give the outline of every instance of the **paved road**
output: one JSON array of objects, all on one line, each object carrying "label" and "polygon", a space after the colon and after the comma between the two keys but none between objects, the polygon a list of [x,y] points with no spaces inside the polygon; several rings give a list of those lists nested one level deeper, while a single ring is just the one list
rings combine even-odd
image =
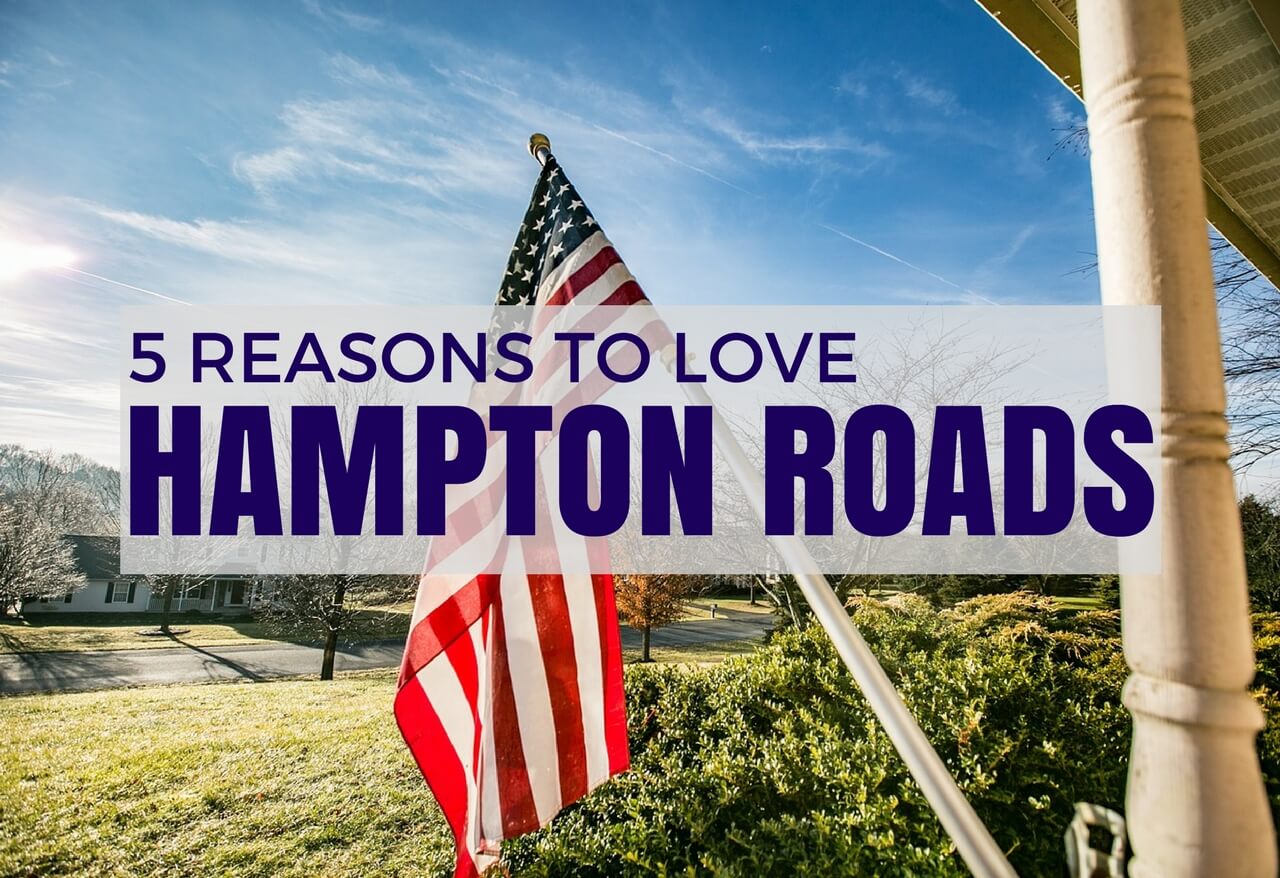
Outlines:
[{"label": "paved road", "polygon": [[[32,653],[0,656],[0,694],[67,691],[133,686],[235,680],[256,680],[318,673],[321,662],[321,647],[303,644],[264,643],[248,645],[212,647],[189,646],[131,650]],[[686,622],[653,631],[653,646],[677,646],[761,637],[771,624],[770,616],[735,613],[733,618]],[[334,665],[338,671],[396,667],[401,660],[403,640],[348,645],[340,648]],[[623,627],[622,632],[623,647],[639,648],[640,632]]]}]

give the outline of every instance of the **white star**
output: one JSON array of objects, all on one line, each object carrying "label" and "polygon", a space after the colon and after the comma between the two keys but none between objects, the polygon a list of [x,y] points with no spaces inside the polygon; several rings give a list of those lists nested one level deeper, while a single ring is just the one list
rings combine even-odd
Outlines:
[{"label": "white star", "polygon": [[535,256],[537,252],[537,244],[535,243],[529,246],[527,253],[527,255],[531,256]]},{"label": "white star", "polygon": [[558,191],[556,196],[562,195],[570,188],[567,183],[562,185]]},{"label": "white star", "polygon": [[560,172],[558,168],[553,168],[552,172],[549,174],[548,179],[553,180],[558,177]]},{"label": "white star", "polygon": [[589,215],[583,220],[584,224],[588,226],[595,226],[596,222],[593,216]]},{"label": "white star", "polygon": [[533,227],[533,231],[540,231],[543,227],[545,223],[545,218],[540,217]]},{"label": "white star", "polygon": [[525,271],[522,276],[522,282],[531,282],[533,278],[533,273],[532,269]]},{"label": "white star", "polygon": [[550,251],[549,255],[553,258],[560,253],[564,251],[564,247],[562,243],[557,242]]},{"label": "white star", "polygon": [[569,207],[570,210],[575,210],[584,206],[582,201],[575,199],[570,202]]},{"label": "white star", "polygon": [[541,205],[545,206],[551,201],[551,196],[550,192],[544,193],[544,198],[540,201]]},{"label": "white star", "polygon": [[561,225],[557,231],[562,235],[570,229],[572,228],[572,224],[567,218]]},{"label": "white star", "polygon": [[516,260],[514,264],[514,272],[520,272],[524,270],[523,262]]},{"label": "white star", "polygon": [[529,301],[529,297],[527,294],[520,297],[517,302],[518,305],[527,305]]},{"label": "white star", "polygon": [[553,220],[557,217],[560,211],[560,207],[557,205],[550,214],[550,218]]}]

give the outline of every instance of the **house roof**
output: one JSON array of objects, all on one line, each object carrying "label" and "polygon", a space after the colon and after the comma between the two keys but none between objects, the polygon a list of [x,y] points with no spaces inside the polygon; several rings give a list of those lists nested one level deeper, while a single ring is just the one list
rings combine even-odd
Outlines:
[{"label": "house roof", "polygon": [[[1280,4],[1272,0],[1181,0],[1182,14],[1187,37],[1193,99],[1207,201],[1207,220],[1270,281],[1280,287]],[[1082,98],[1076,0],[977,0],[1008,32],[1038,58],[1077,98]]]},{"label": "house roof", "polygon": [[92,580],[114,579],[120,575],[119,537],[113,536],[83,535],[67,535],[63,538],[71,545],[73,556],[78,567],[86,578]]}]

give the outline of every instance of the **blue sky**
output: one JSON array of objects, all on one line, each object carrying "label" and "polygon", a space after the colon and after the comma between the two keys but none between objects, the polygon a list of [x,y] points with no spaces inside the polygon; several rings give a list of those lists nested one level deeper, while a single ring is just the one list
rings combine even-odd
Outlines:
[{"label": "blue sky", "polygon": [[1097,279],[1074,272],[1094,249],[1087,160],[1054,146],[1083,113],[1075,99],[971,0],[791,4],[410,4],[335,2],[90,4],[10,0],[0,6],[0,245],[67,247],[78,271],[51,267],[0,281],[0,439],[117,462],[119,306],[159,300],[104,278],[201,304],[491,302],[537,171],[524,146],[531,130],[547,131],[562,164],[652,299],[660,303],[1095,303]]}]

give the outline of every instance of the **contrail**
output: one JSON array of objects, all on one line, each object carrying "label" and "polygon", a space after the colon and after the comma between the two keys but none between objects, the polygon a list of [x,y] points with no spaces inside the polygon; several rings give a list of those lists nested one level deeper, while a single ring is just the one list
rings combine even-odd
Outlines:
[{"label": "contrail", "polygon": [[192,303],[155,291],[112,279],[68,266],[61,266],[62,270],[71,272],[100,281],[174,303],[191,306]]},{"label": "contrail", "polygon": [[640,148],[660,157],[747,195],[753,195],[753,193],[727,180],[717,176],[701,168],[686,162],[674,156],[595,123],[591,123],[597,130],[631,145]]},{"label": "contrail", "polygon": [[[828,225],[818,224],[822,228],[915,271],[923,274],[988,304],[1000,305],[990,298],[963,286],[874,245]],[[755,194],[704,169],[684,161],[675,156],[638,141],[591,121],[592,127],[605,134],[653,154],[749,196],[754,196]]]},{"label": "contrail", "polygon": [[957,284],[946,278],[924,268],[914,264],[874,245],[831,226],[822,224],[822,228],[915,271],[923,274],[991,305],[999,305],[999,303],[977,292]]}]

